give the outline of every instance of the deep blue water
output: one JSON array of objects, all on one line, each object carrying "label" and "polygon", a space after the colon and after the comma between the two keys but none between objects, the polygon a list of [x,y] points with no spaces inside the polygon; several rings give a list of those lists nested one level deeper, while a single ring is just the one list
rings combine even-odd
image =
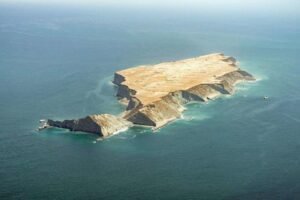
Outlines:
[{"label": "deep blue water", "polygon": [[[0,199],[172,199],[300,199],[300,57],[300,16],[271,16],[262,14],[216,13],[177,10],[143,9],[108,7],[86,8],[39,7],[35,6],[1,6],[0,13]],[[196,56],[215,52],[220,52],[236,57],[240,62],[242,68],[255,75],[259,81],[249,84],[239,85],[237,93],[230,97],[223,97],[205,104],[189,104],[183,118],[154,133],[144,128],[134,128],[106,140],[95,143],[95,135],[73,134],[65,130],[51,129],[39,133],[35,131],[41,118],[65,119],[82,117],[97,113],[120,113],[123,109],[114,96],[116,88],[110,83],[114,71],[141,64],[150,64]],[[261,98],[266,95],[271,97],[266,101]]]}]

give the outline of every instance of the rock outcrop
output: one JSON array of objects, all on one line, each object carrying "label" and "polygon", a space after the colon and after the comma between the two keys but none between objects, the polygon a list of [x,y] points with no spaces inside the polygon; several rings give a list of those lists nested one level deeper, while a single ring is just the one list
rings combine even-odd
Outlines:
[{"label": "rock outcrop", "polygon": [[247,72],[240,69],[236,61],[233,57],[224,56],[223,54],[212,54],[173,62],[160,63],[156,65],[140,66],[119,71],[115,73],[113,83],[119,87],[116,96],[123,102],[128,102],[127,107],[123,114],[122,118],[109,115],[94,115],[78,120],[66,120],[62,122],[48,120],[48,125],[56,127],[66,128],[75,131],[81,131],[95,133],[105,137],[110,135],[133,124],[138,125],[149,126],[155,129],[159,128],[180,117],[184,109],[184,105],[192,101],[205,102],[221,95],[232,94],[234,91],[234,85],[241,81],[252,81],[256,79]]},{"label": "rock outcrop", "polygon": [[81,119],[73,120],[55,121],[51,120],[47,120],[47,124],[50,126],[68,129],[72,131],[79,131],[92,133],[97,134],[102,137],[106,137],[111,135],[117,132],[125,129],[131,126],[132,124],[128,121],[113,115],[106,114],[103,114],[99,115],[91,115]]}]

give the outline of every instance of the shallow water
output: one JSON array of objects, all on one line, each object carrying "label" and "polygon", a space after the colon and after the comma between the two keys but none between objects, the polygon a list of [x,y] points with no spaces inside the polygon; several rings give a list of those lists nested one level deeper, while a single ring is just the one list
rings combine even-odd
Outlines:
[{"label": "shallow water", "polygon": [[[300,28],[300,18],[252,16],[244,16],[238,19],[233,15],[211,15],[203,13],[178,13],[155,11],[155,16],[148,10],[123,11],[116,8],[81,9],[0,6],[0,119],[1,123],[0,138],[0,199],[7,199],[276,199],[300,199],[299,169],[300,129],[299,54]],[[114,71],[141,64],[150,64],[196,56],[221,51],[240,60],[241,67],[258,77],[259,81],[254,83],[240,84],[234,96],[226,96],[204,104],[189,104],[183,118],[174,122],[154,133],[149,129],[136,127],[102,141],[96,141],[96,136],[84,134],[72,134],[67,130],[49,129],[40,133],[35,131],[40,118],[62,119],[82,117],[93,113],[120,113],[124,108],[114,97],[116,89],[110,82]],[[269,96],[268,101],[262,99],[265,95]],[[140,19],[134,15],[142,13]]]}]

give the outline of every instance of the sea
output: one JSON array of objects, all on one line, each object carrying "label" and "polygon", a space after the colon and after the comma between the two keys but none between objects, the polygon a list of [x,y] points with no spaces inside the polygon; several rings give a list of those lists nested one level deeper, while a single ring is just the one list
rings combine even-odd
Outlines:
[{"label": "sea", "polygon": [[[260,199],[271,200],[300,199],[300,15],[287,13],[223,12],[178,8],[103,6],[79,6],[0,4],[0,199],[57,200],[70,199],[149,200],[218,199],[233,200],[244,199],[249,200]],[[235,57],[239,62],[241,68],[256,76],[257,82],[239,84],[234,95],[226,96],[204,103],[190,103],[182,117],[156,132],[142,127],[134,127],[101,141],[95,135],[52,128],[40,132],[36,131],[40,119],[74,119],[101,113],[120,114],[125,108],[115,97],[117,88],[111,82],[115,71],[144,64],[151,64],[193,57],[218,52]]]}]

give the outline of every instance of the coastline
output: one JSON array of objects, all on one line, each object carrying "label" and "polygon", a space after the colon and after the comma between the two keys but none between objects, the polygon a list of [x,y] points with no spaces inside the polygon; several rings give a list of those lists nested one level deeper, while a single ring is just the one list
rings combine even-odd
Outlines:
[{"label": "coastline", "polygon": [[[210,54],[203,56],[177,61],[168,62],[152,65],[140,66],[126,69],[115,73],[112,83],[118,86],[116,95],[120,104],[127,106],[125,110],[118,115],[102,114],[91,115],[77,120],[70,120],[58,121],[48,120],[46,125],[62,128],[66,128],[72,131],[83,131],[97,134],[101,137],[109,137],[125,130],[133,126],[141,126],[148,127],[155,131],[164,127],[171,122],[181,118],[182,114],[186,109],[185,105],[195,102],[205,102],[213,100],[223,95],[233,95],[235,92],[235,86],[242,82],[247,82],[256,80],[252,75],[238,67],[238,63],[235,58],[226,56],[223,54]],[[184,77],[190,77],[191,79]]]}]

